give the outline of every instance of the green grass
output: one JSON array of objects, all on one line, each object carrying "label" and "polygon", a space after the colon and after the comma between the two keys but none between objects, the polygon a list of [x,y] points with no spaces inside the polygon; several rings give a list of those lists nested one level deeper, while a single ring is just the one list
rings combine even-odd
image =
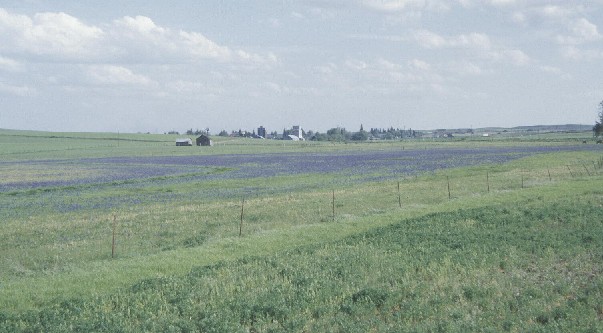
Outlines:
[{"label": "green grass", "polygon": [[[155,179],[133,182],[131,188],[114,188],[110,184],[71,186],[1,194],[0,202],[22,202],[22,212],[4,211],[0,238],[0,332],[119,331],[196,332],[340,331],[344,332],[389,331],[446,332],[489,331],[595,332],[603,329],[603,272],[603,179],[598,163],[600,152],[567,152],[539,155],[500,165],[489,165],[442,171],[400,179],[400,208],[396,181],[351,183],[340,175],[300,175],[171,184]],[[467,147],[486,144],[519,145],[544,143],[540,142],[412,142],[352,144],[307,144],[300,146],[269,141],[227,140],[210,151],[196,147],[172,148],[172,138],[161,135],[121,135],[118,148],[114,134],[66,134],[0,131],[0,155],[14,161],[111,156],[136,156],[338,150]],[[114,209],[97,208],[60,213],[26,207],[27,200],[43,198],[81,204],[101,198],[119,198],[165,192],[188,199],[166,203],[144,200],[137,204]],[[76,172],[40,169],[34,165],[19,175],[19,168],[0,168],[3,179],[56,179],[81,176]],[[243,237],[239,236],[242,191],[246,188],[263,189],[245,198]],[[235,195],[200,199],[195,195],[218,188]],[[117,257],[111,258],[112,218],[116,217]],[[332,223],[332,189],[336,194],[335,219]],[[24,140],[29,151],[10,146]]]},{"label": "green grass", "polygon": [[[264,236],[224,245],[223,250],[234,248],[246,254],[235,260],[197,260],[185,272],[159,271],[153,276],[141,279],[112,293],[72,298],[60,298],[38,311],[28,311],[15,315],[4,313],[4,328],[13,331],[24,325],[29,329],[47,331],[216,331],[220,332],[269,331],[331,331],[354,332],[379,331],[455,332],[474,331],[531,331],[554,332],[600,330],[603,305],[602,255],[603,241],[603,201],[598,194],[580,204],[568,199],[536,200],[519,209],[514,206],[500,205],[430,214],[415,218],[403,219],[392,214],[382,217],[390,221],[388,225],[349,235],[339,239],[335,237],[318,238],[308,243],[282,244],[282,235]],[[174,265],[158,258],[152,258],[145,266],[156,268]],[[123,262],[113,268],[118,275],[125,269],[140,273],[136,264],[123,266]],[[184,250],[164,256],[163,260],[183,260]],[[207,253],[194,251],[187,256],[187,260]]]}]

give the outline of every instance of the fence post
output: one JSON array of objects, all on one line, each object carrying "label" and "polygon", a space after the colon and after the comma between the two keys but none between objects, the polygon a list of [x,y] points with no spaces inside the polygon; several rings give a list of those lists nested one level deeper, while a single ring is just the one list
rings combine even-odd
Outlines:
[{"label": "fence post", "polygon": [[489,179],[489,174],[488,170],[486,174],[487,182],[487,190],[488,194],[490,192]]},{"label": "fence post", "polygon": [[115,251],[116,233],[116,216],[114,213],[113,217],[112,232],[112,245],[111,258],[113,259],[115,256]]},{"label": "fence post", "polygon": [[451,199],[451,195],[450,186],[449,176],[447,176],[447,185],[448,193],[448,197],[449,201]]},{"label": "fence post", "polygon": [[398,200],[399,204],[399,208],[401,208],[401,201],[400,186],[400,181],[398,181],[397,184]]},{"label": "fence post", "polygon": [[242,201],[241,205],[240,222],[239,233],[239,237],[243,236],[242,235],[242,228],[244,216],[244,208],[245,198],[243,198]]},{"label": "fence post", "polygon": [[335,190],[332,190],[332,221],[335,222]]}]

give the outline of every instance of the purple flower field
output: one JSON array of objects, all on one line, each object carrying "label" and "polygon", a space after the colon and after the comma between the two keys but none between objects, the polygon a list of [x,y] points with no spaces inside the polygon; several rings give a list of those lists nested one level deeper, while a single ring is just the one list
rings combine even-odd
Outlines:
[{"label": "purple flower field", "polygon": [[[0,217],[15,217],[36,212],[65,212],[92,209],[108,209],[144,203],[165,203],[214,198],[233,198],[250,195],[272,195],[307,188],[339,185],[391,179],[449,168],[505,163],[518,158],[549,152],[590,150],[600,151],[599,147],[592,145],[541,147],[494,147],[467,149],[447,149],[360,151],[349,151],[330,153],[285,153],[195,156],[124,157],[12,162],[0,162],[0,172],[19,172],[19,168],[32,167],[36,170],[59,170],[63,176],[54,180],[51,175],[42,180],[10,175],[11,181],[0,181]],[[299,182],[275,187],[269,184],[249,186],[244,184],[247,179],[294,175],[318,175],[328,176],[307,184]],[[202,186],[207,181],[222,181],[229,186]],[[240,187],[236,182],[227,181],[241,179]]]},{"label": "purple flower field", "polygon": [[60,160],[13,162],[0,162],[0,166],[35,164],[50,169],[94,169],[93,175],[68,179],[37,181],[26,180],[0,183],[0,193],[19,190],[92,184],[111,184],[120,185],[121,182],[164,180],[178,181],[178,177],[187,182],[214,179],[235,179],[306,174],[336,174],[352,176],[358,179],[385,179],[434,171],[448,168],[503,163],[515,159],[536,154],[561,151],[598,150],[594,145],[584,146],[531,147],[456,149],[404,150],[344,152],[338,153],[297,153],[194,156],[124,157],[82,159],[66,161]]}]

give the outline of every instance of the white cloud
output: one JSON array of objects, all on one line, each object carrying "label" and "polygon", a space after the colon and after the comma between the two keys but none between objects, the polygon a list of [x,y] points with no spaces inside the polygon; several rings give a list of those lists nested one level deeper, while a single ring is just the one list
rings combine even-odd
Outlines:
[{"label": "white cloud", "polygon": [[486,34],[478,33],[463,34],[458,36],[444,37],[433,32],[425,30],[415,31],[414,38],[421,47],[432,49],[448,47],[469,47],[486,49],[490,48],[491,44],[489,37]]},{"label": "white cloud", "polygon": [[376,10],[387,12],[399,12],[412,9],[446,10],[449,9],[448,2],[439,0],[364,0],[360,3],[369,8]]},{"label": "white cloud", "polygon": [[563,7],[555,5],[549,5],[542,7],[538,10],[541,15],[548,18],[558,19],[560,18],[564,18],[570,15],[572,11],[571,9],[567,7]]},{"label": "white cloud", "polygon": [[455,36],[442,36],[433,32],[425,30],[421,30],[414,33],[415,41],[424,48],[429,49],[454,48],[461,48],[471,52],[475,52],[480,56],[486,59],[497,61],[503,61],[512,63],[516,65],[526,65],[532,60],[526,53],[518,49],[514,49],[499,45],[495,45],[487,34],[473,32],[468,34],[463,34]]},{"label": "white cloud", "polygon": [[431,65],[424,61],[418,59],[414,59],[409,62],[409,66],[415,69],[424,71],[428,71],[431,69]]},{"label": "white cloud", "polygon": [[540,71],[550,74],[554,75],[562,79],[567,80],[572,78],[572,75],[563,71],[560,68],[551,66],[539,66]]},{"label": "white cloud", "polygon": [[22,71],[23,69],[23,65],[19,62],[15,60],[10,58],[4,57],[0,55],[0,70],[8,71],[13,72]]},{"label": "white cloud", "polygon": [[64,13],[42,13],[34,15],[34,24],[28,32],[31,37],[31,41],[35,43],[40,49],[40,53],[49,49],[56,52],[82,53],[86,53],[86,47],[91,43],[99,39],[102,35],[102,30],[96,27],[86,25],[76,18]]},{"label": "white cloud", "polygon": [[111,63],[125,62],[130,63],[139,63],[158,62],[162,63],[183,62],[194,62],[205,59],[211,59],[219,61],[266,65],[274,64],[278,61],[274,54],[261,55],[245,50],[235,50],[211,40],[199,32],[179,30],[175,30],[157,25],[151,18],[143,16],[126,16],[99,27],[86,24],[77,18],[64,13],[37,13],[31,17],[12,13],[0,8],[0,51],[8,52],[19,55],[25,59],[35,56],[49,56],[62,61]]},{"label": "white cloud", "polygon": [[601,39],[601,34],[599,33],[596,25],[590,22],[586,18],[581,18],[573,24],[572,29],[575,35],[580,37],[586,41],[595,41]]},{"label": "white cloud", "polygon": [[366,40],[386,41],[393,42],[402,42],[410,40],[408,39],[410,38],[398,35],[389,35],[367,34],[351,34],[347,37],[351,39]]},{"label": "white cloud", "polygon": [[484,74],[484,70],[479,66],[473,63],[469,62],[462,62],[460,63],[454,63],[450,65],[446,67],[450,69],[456,74],[461,75],[473,75],[475,76]]},{"label": "white cloud", "polygon": [[556,67],[548,66],[540,66],[540,71],[541,69],[544,73],[545,72],[553,74],[558,74],[558,75],[562,74],[562,70]]},{"label": "white cloud", "polygon": [[399,64],[389,61],[383,58],[378,58],[375,62],[375,68],[376,66],[379,70],[388,71],[399,71],[403,69],[403,66]]},{"label": "white cloud", "polygon": [[[425,61],[417,58],[401,63],[379,57],[372,61],[366,61],[355,59],[346,60],[344,68],[349,71],[340,73],[340,79],[347,77],[345,83],[338,82],[338,85],[347,87],[344,89],[357,93],[376,96],[395,95],[403,93],[418,92],[426,92],[430,91],[436,93],[441,94],[446,91],[446,80],[442,76],[432,69],[432,65]],[[360,80],[364,83],[360,85],[353,84]]]},{"label": "white cloud", "polygon": [[350,59],[346,61],[345,60],[345,65],[349,68],[356,70],[363,70],[367,68],[368,68],[368,64],[366,62],[354,59]]},{"label": "white cloud", "polygon": [[459,0],[455,1],[457,2],[462,6],[466,8],[475,6],[481,4],[490,6],[501,7],[509,6],[517,4],[519,2],[516,0]]},{"label": "white cloud", "polygon": [[19,86],[7,84],[0,82],[0,93],[5,93],[22,97],[26,97],[36,93],[35,89],[33,89],[27,86]]},{"label": "white cloud", "polygon": [[512,14],[512,20],[516,23],[524,25],[528,19],[526,14],[522,12],[518,11],[517,11]]},{"label": "white cloud", "polygon": [[432,32],[425,30],[420,30],[415,33],[414,36],[416,40],[422,47],[427,48],[438,48],[447,46],[448,42],[441,36]]},{"label": "white cloud", "polygon": [[23,52],[38,55],[45,55],[73,58],[82,58],[94,54],[98,42],[103,36],[103,32],[100,28],[84,24],[76,18],[64,13],[36,13],[33,18],[23,15],[12,14],[0,8],[0,31],[3,35],[0,50],[8,50],[13,53]]},{"label": "white cloud", "polygon": [[[180,31],[179,33],[180,41],[175,43],[181,42],[183,47],[176,47],[176,50],[183,51],[189,50],[188,51],[191,55],[206,58],[213,58],[226,61],[231,59],[232,51],[227,47],[221,46],[210,40],[200,33]],[[244,60],[248,60],[250,58],[240,57]]]},{"label": "white cloud", "polygon": [[265,84],[267,88],[268,88],[270,92],[278,94],[289,93],[288,89],[285,87],[277,83],[273,82],[266,82]]},{"label": "white cloud", "polygon": [[336,17],[336,11],[329,9],[323,8],[313,7],[308,10],[309,15],[313,17],[318,18],[322,20],[328,20],[332,19]]},{"label": "white cloud", "polygon": [[150,18],[143,16],[130,17],[126,16],[113,22],[107,29],[112,37],[112,44],[118,49],[118,53],[127,58],[145,59],[149,61],[162,62],[185,61],[204,59],[213,59],[221,61],[231,61],[233,52],[230,48],[220,45],[197,32],[176,31],[156,25]]},{"label": "white cloud", "polygon": [[556,40],[561,44],[579,44],[596,41],[600,40],[602,37],[598,30],[597,26],[584,18],[581,18],[576,20],[569,24],[569,30],[572,34],[570,36],[566,36],[558,35]]},{"label": "white cloud", "polygon": [[517,0],[491,0],[489,1],[492,5],[499,6],[505,6],[512,5],[517,3]]},{"label": "white cloud", "polygon": [[201,33],[192,31],[174,30],[156,25],[150,18],[142,16],[127,17],[114,21],[113,26],[109,27],[112,36],[121,49],[119,53],[127,55],[133,55],[137,58],[145,59],[151,56],[153,61],[165,62],[176,61],[181,62],[198,61],[204,59],[211,59],[222,62],[236,62],[260,65],[271,65],[279,62],[275,54],[271,53],[262,55],[243,50],[234,50],[227,46],[221,45],[211,40]]},{"label": "white cloud", "polygon": [[321,65],[317,66],[314,67],[314,72],[315,72],[326,75],[331,75],[335,73],[339,67],[336,64],[331,62],[325,65]]},{"label": "white cloud", "polygon": [[[526,28],[532,29],[532,35],[544,40],[554,42],[560,46],[559,52],[564,58],[579,61],[589,61],[602,58],[603,49],[586,49],[583,45],[589,43],[599,42],[603,39],[603,35],[599,31],[597,25],[586,18],[590,11],[591,13],[595,6],[587,6],[580,4],[567,4],[559,1],[551,4],[528,6],[516,11],[513,15],[513,20]],[[518,63],[525,63],[525,58],[523,61],[518,53],[514,58]]]},{"label": "white cloud", "polygon": [[295,12],[291,12],[290,16],[296,19],[302,20],[306,18],[303,14],[293,11]]},{"label": "white cloud", "polygon": [[408,7],[421,7],[425,5],[425,1],[421,0],[388,0],[384,1],[376,0],[371,0],[367,1],[364,1],[361,3],[370,8],[385,11],[398,11],[404,9]]},{"label": "white cloud", "polygon": [[490,48],[491,46],[490,38],[486,34],[480,33],[471,33],[467,35],[461,35],[452,40],[452,46],[467,46],[486,49]]},{"label": "white cloud", "polygon": [[529,56],[522,51],[517,49],[507,49],[497,52],[493,52],[493,57],[505,60],[510,62],[516,65],[521,66],[529,64],[531,60]]},{"label": "white cloud", "polygon": [[563,48],[562,53],[563,57],[576,61],[591,61],[596,60],[603,59],[603,50],[585,49],[580,49],[572,45]]},{"label": "white cloud", "polygon": [[568,22],[583,14],[585,10],[583,6],[579,4],[564,5],[556,4],[541,4],[535,3],[535,4],[516,6],[511,16],[511,19],[522,26],[540,29],[557,29],[560,27],[566,26]]},{"label": "white cloud", "polygon": [[167,30],[163,28],[156,25],[150,18],[144,16],[140,16],[132,17],[126,16],[118,20],[115,20],[114,22],[116,26],[124,27],[126,31],[128,30],[133,32],[137,32],[138,34],[147,38],[151,39],[155,36],[162,36],[166,34]]},{"label": "white cloud", "polygon": [[569,5],[549,4],[543,5],[523,6],[519,8],[514,12],[513,17],[516,22],[527,24],[529,23],[539,25],[545,23],[556,25],[562,25],[584,14],[586,10],[584,6],[573,3]]},{"label": "white cloud", "polygon": [[93,65],[87,66],[86,71],[87,75],[92,82],[96,84],[111,85],[130,85],[148,87],[152,87],[157,86],[157,83],[144,75],[137,74],[125,67],[112,65]]}]

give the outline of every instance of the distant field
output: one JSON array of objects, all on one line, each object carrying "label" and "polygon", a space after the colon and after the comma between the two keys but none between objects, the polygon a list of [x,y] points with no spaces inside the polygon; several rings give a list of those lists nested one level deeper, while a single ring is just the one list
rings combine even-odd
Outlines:
[{"label": "distant field", "polygon": [[324,143],[218,138],[214,147],[174,147],[177,136],[144,134],[50,133],[0,130],[0,325],[0,332],[137,331],[211,332],[394,331],[445,332],[488,331],[596,332],[603,330],[603,145],[595,145],[587,133],[551,134],[526,137],[464,138],[449,141],[432,139],[355,143]]}]

